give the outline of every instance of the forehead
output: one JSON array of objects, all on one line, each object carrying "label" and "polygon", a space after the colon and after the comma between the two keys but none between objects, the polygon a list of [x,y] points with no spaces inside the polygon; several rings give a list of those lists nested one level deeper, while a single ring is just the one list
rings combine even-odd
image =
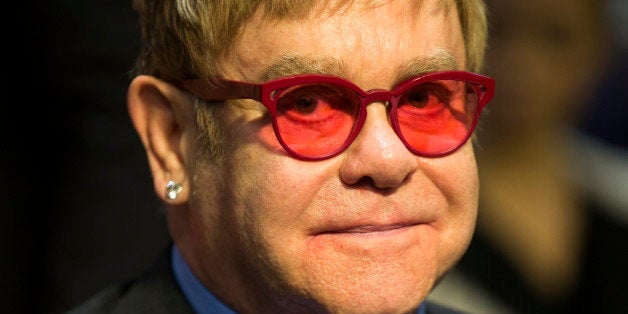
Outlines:
[{"label": "forehead", "polygon": [[278,75],[305,72],[319,72],[339,75],[358,83],[373,78],[396,80],[401,73],[442,69],[464,68],[464,45],[455,4],[443,4],[443,0],[403,1],[389,1],[375,5],[358,1],[339,7],[315,7],[304,17],[289,19],[271,19],[258,11],[244,27],[242,33],[233,50],[220,63],[223,74],[229,78],[252,81],[263,81]]}]

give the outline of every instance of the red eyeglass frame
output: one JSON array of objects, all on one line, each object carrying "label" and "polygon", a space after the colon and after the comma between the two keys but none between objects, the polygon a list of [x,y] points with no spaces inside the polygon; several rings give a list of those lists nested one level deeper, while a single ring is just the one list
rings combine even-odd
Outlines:
[{"label": "red eyeglass frame", "polygon": [[[306,74],[283,77],[259,84],[219,78],[203,79],[190,79],[180,82],[179,86],[206,101],[215,101],[233,99],[250,99],[262,103],[272,115],[273,130],[277,139],[285,150],[298,159],[307,160],[321,160],[331,158],[346,150],[358,135],[366,119],[366,106],[374,102],[388,102],[390,106],[389,114],[392,126],[396,134],[408,149],[418,156],[435,158],[451,154],[467,142],[474,132],[479,118],[483,109],[494,96],[495,82],[493,78],[472,72],[462,71],[439,71],[409,78],[397,85],[391,90],[376,89],[365,91],[351,82],[337,76],[317,74]],[[356,93],[361,100],[358,116],[352,131],[341,147],[331,153],[315,157],[305,156],[291,149],[282,138],[277,124],[276,113],[277,100],[281,97],[273,98],[276,91],[299,85],[312,83],[331,84],[345,87]],[[401,132],[397,118],[397,106],[399,98],[408,90],[420,84],[437,80],[453,80],[466,82],[473,86],[478,97],[478,107],[467,135],[460,144],[446,151],[433,154],[418,151],[408,144]]]}]

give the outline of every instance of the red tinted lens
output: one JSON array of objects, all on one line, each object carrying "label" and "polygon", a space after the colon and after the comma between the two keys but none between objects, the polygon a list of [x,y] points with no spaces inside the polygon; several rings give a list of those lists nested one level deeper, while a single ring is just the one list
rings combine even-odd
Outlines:
[{"label": "red tinted lens", "polygon": [[279,92],[276,110],[276,122],[279,135],[286,146],[295,153],[304,157],[315,158],[327,156],[339,150],[348,139],[353,129],[358,116],[360,101],[359,96],[346,87],[327,84],[306,84],[292,87]]},{"label": "red tinted lens", "polygon": [[474,87],[466,82],[454,80],[438,80],[417,85],[405,92],[400,99],[397,106],[397,118],[401,134],[406,143],[418,153],[430,155],[444,154],[456,148],[465,142],[468,138],[475,122],[475,117],[478,107],[478,96]]}]

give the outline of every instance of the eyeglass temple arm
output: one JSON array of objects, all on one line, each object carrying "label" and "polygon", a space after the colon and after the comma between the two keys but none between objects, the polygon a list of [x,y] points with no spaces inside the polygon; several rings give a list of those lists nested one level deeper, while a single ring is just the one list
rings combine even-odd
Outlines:
[{"label": "eyeglass temple arm", "polygon": [[261,85],[257,84],[220,79],[216,79],[211,81],[207,79],[190,79],[180,83],[181,87],[191,92],[201,98],[208,101],[234,99],[250,99],[258,101],[261,101]]}]

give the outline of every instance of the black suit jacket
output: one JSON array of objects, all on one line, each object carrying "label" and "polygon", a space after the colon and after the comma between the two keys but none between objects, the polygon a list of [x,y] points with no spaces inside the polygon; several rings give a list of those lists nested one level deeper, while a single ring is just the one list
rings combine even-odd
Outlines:
[{"label": "black suit jacket", "polygon": [[[153,314],[192,314],[193,311],[179,287],[172,271],[170,255],[170,250],[166,250],[169,252],[161,257],[151,271],[135,280],[125,284],[108,288],[97,294],[76,308],[67,313],[71,314],[134,314],[138,313]],[[426,314],[461,314],[462,312],[455,311],[434,303],[428,302],[426,309]]]}]

